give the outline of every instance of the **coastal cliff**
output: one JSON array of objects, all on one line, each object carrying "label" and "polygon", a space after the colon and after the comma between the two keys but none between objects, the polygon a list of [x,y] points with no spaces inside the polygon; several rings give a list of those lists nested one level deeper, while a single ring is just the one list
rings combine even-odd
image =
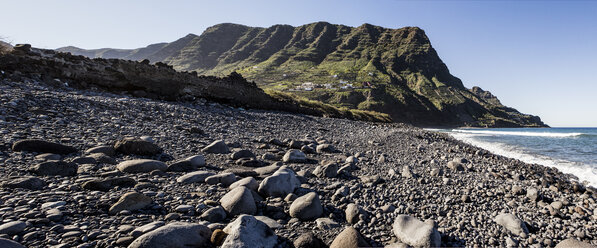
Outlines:
[{"label": "coastal cliff", "polygon": [[420,126],[526,127],[546,127],[539,117],[520,113],[516,109],[504,106],[490,93],[475,87],[467,89],[459,79],[451,74],[422,29],[415,27],[392,29],[366,24],[355,27],[318,22],[301,26],[277,25],[267,28],[260,28],[228,23],[220,24],[208,28],[200,35],[190,34],[174,42],[154,44],[144,48],[126,50],[120,49],[107,49],[88,50],[72,47],[65,47],[56,50],[90,57],[132,59],[149,59],[152,63],[163,62],[180,71],[192,71],[206,75],[226,75],[235,71],[272,94],[282,93],[322,102],[335,106],[386,113],[396,122],[408,123]]}]

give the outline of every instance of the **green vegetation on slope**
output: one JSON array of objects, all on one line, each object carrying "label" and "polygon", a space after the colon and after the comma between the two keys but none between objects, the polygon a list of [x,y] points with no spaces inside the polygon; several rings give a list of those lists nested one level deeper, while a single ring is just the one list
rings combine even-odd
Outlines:
[{"label": "green vegetation on slope", "polygon": [[[267,28],[257,28],[228,23],[212,26],[199,36],[189,36],[169,44],[177,44],[176,49],[168,50],[167,56],[159,59],[182,71],[195,71],[201,74],[223,76],[236,71],[272,94],[320,101],[335,107],[375,111],[386,113],[395,121],[427,126],[545,126],[538,117],[522,114],[513,109],[505,107],[490,93],[476,88],[466,89],[460,80],[452,75],[433,48],[423,30],[416,27],[389,29],[367,24],[355,27],[318,22],[297,27],[278,25]],[[155,63],[155,56],[148,56]]]}]

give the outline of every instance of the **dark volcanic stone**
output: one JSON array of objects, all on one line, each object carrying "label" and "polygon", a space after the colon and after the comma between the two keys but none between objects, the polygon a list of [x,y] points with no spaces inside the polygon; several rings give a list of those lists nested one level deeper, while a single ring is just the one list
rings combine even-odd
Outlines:
[{"label": "dark volcanic stone", "polygon": [[58,161],[48,161],[35,165],[32,169],[33,172],[39,175],[49,176],[53,176],[57,175],[62,176],[73,176],[77,174],[78,165],[74,163],[70,162]]},{"label": "dark volcanic stone", "polygon": [[293,244],[294,244],[295,248],[326,248],[327,246],[324,242],[312,233],[308,232],[303,234],[296,239]]},{"label": "dark volcanic stone", "polygon": [[131,187],[135,186],[136,182],[134,179],[127,177],[116,177],[118,178],[113,178],[105,179],[103,180],[99,179],[88,181],[84,183],[82,185],[84,189],[93,190],[103,191],[107,191],[114,187],[118,186],[123,187]]},{"label": "dark volcanic stone", "polygon": [[146,155],[155,155],[161,153],[162,149],[155,144],[151,142],[144,140],[136,138],[126,138],[117,142],[114,146],[115,151],[119,153],[125,154]]},{"label": "dark volcanic stone", "polygon": [[11,150],[18,151],[25,151],[43,153],[65,154],[76,153],[77,149],[73,147],[47,141],[35,139],[28,139],[24,140],[21,140],[14,143]]},{"label": "dark volcanic stone", "polygon": [[43,188],[46,184],[44,180],[34,177],[26,177],[24,178],[10,179],[2,184],[2,187],[7,188],[21,188],[33,190],[39,190]]}]

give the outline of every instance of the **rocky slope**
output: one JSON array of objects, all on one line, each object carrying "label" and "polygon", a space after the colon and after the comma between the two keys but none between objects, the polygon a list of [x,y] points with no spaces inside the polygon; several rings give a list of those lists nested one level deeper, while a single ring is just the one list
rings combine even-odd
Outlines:
[{"label": "rocky slope", "polygon": [[94,59],[48,50],[32,48],[29,44],[16,45],[15,50],[0,56],[0,69],[15,80],[21,77],[32,77],[58,85],[66,84],[80,89],[97,88],[112,92],[125,93],[155,99],[186,101],[194,101],[197,97],[238,106],[271,110],[279,110],[313,115],[386,122],[392,121],[387,115],[371,112],[355,110],[340,109],[320,103],[303,101],[280,95],[273,96],[267,94],[253,83],[248,82],[237,73],[233,73],[226,77],[220,78],[212,76],[199,76],[195,73],[177,72],[172,67],[162,63],[150,64],[148,60],[139,62],[135,61],[112,59]]},{"label": "rocky slope", "polygon": [[0,215],[0,246],[7,247],[140,247],[352,247],[458,246],[475,247],[578,247],[597,243],[597,216],[596,189],[578,184],[574,178],[553,169],[505,158],[465,144],[444,135],[400,124],[375,123],[237,108],[200,98],[192,102],[167,101],[116,94],[100,90],[80,89],[52,80],[42,80],[46,76],[3,71],[0,75]]},{"label": "rocky slope", "polygon": [[[171,43],[153,45],[140,49],[160,48],[144,57],[153,62],[164,62],[181,71],[195,71],[201,74],[214,75],[227,74],[235,70],[264,89],[287,92],[338,106],[388,113],[395,121],[425,126],[447,126],[538,127],[546,126],[538,117],[523,114],[496,101],[485,99],[483,91],[465,89],[460,79],[453,76],[433,48],[423,30],[415,27],[389,29],[367,24],[357,27],[330,24],[325,22],[318,22],[297,27],[286,25],[277,25],[267,28],[258,28],[226,23],[212,26],[199,36],[191,34]],[[129,50],[105,49],[93,50],[65,47],[57,50],[94,57],[113,58],[138,58],[139,49]],[[302,83],[313,83],[306,86]]]}]

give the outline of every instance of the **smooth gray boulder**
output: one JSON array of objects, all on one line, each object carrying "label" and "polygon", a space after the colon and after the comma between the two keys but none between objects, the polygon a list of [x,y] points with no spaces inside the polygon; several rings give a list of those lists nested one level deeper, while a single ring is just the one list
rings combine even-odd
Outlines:
[{"label": "smooth gray boulder", "polygon": [[210,244],[211,230],[206,226],[199,224],[176,222],[158,228],[142,235],[133,241],[128,247],[131,248],[161,248],[165,247],[172,248],[203,247],[209,246]]},{"label": "smooth gray boulder", "polygon": [[132,211],[141,209],[146,207],[152,203],[152,198],[141,193],[135,192],[130,192],[121,196],[119,200],[114,204],[110,207],[109,212],[111,214],[116,214],[124,210]]},{"label": "smooth gray boulder", "polygon": [[176,180],[178,183],[185,184],[200,182],[202,183],[205,182],[205,179],[211,176],[216,175],[212,172],[206,171],[198,171],[194,172],[188,173],[177,178]]},{"label": "smooth gray boulder", "polygon": [[237,179],[236,175],[233,173],[227,172],[223,172],[225,173],[222,173],[210,176],[205,179],[205,182],[210,185],[223,184],[224,187],[227,187],[236,181]]},{"label": "smooth gray boulder", "polygon": [[7,239],[3,238],[0,238],[0,247],[5,248],[26,248],[26,247],[12,240]]},{"label": "smooth gray boulder", "polygon": [[332,248],[352,248],[367,247],[371,246],[366,242],[358,231],[354,228],[349,226],[345,228],[342,232],[337,235],[329,247]]},{"label": "smooth gray boulder", "polygon": [[265,178],[259,185],[258,192],[263,195],[269,196],[280,197],[284,197],[288,194],[293,192],[300,187],[300,182],[297,178],[294,172],[290,169],[286,167],[281,167],[272,175]]},{"label": "smooth gray boulder", "polygon": [[257,191],[259,186],[259,185],[256,180],[252,177],[248,177],[241,179],[233,183],[229,186],[229,189],[233,189],[239,186],[244,186],[254,191]]},{"label": "smooth gray boulder", "polygon": [[225,154],[230,152],[230,151],[226,143],[222,140],[216,140],[209,145],[202,149],[201,151],[205,153]]},{"label": "smooth gray boulder", "polygon": [[169,171],[180,172],[184,172],[193,171],[200,167],[206,166],[206,162],[204,156],[200,155],[195,155],[190,157],[174,162],[169,165],[167,170]]},{"label": "smooth gray boulder", "polygon": [[117,169],[122,172],[129,173],[145,173],[157,170],[165,171],[168,167],[166,164],[160,161],[148,159],[137,159],[133,160],[129,160],[121,162],[117,165]]},{"label": "smooth gray boulder", "polygon": [[0,226],[0,234],[4,234],[13,235],[21,232],[24,231],[27,225],[25,222],[21,221],[10,221],[12,222],[5,223],[1,225]]},{"label": "smooth gray boulder", "polygon": [[502,213],[495,217],[494,221],[505,228],[513,234],[519,236],[523,238],[527,238],[528,230],[525,223],[514,215],[509,213]]},{"label": "smooth gray boulder", "polygon": [[292,149],[292,150],[287,151],[283,157],[283,162],[290,163],[302,163],[306,162],[306,158],[307,160],[305,153],[301,151],[296,149]]},{"label": "smooth gray boulder", "polygon": [[85,154],[89,154],[100,153],[104,154],[108,156],[113,156],[115,153],[114,147],[113,146],[103,145],[102,146],[98,146],[91,148],[87,149],[85,152]]},{"label": "smooth gray boulder", "polygon": [[230,156],[230,158],[233,160],[237,160],[241,158],[254,158],[256,157],[254,153],[252,151],[248,150],[240,150],[233,152]]},{"label": "smooth gray boulder", "polygon": [[334,146],[330,144],[318,144],[316,148],[317,153],[325,153],[323,152],[331,153],[336,152],[336,150]]},{"label": "smooth gray boulder", "polygon": [[253,195],[249,189],[243,186],[238,187],[233,189],[222,197],[220,200],[221,205],[226,211],[229,215],[233,216],[241,214],[254,214],[257,209]]},{"label": "smooth gray boulder", "polygon": [[290,207],[290,215],[301,220],[310,220],[318,218],[323,213],[323,209],[318,195],[314,192],[310,192],[294,200]]},{"label": "smooth gray boulder", "polygon": [[262,248],[270,248],[276,246],[278,238],[276,234],[264,223],[258,220],[254,216],[248,215],[241,215],[235,220],[227,225],[223,230],[226,234],[228,234],[221,247],[224,248],[253,248],[257,247]]},{"label": "smooth gray boulder", "polygon": [[19,178],[15,179],[11,178],[6,181],[2,183],[2,187],[5,188],[13,188],[11,189],[20,188],[32,190],[38,190],[42,189],[46,186],[46,182],[43,180],[39,178],[35,177],[22,177],[24,178]]},{"label": "smooth gray boulder", "polygon": [[220,222],[226,219],[227,215],[225,210],[224,210],[222,206],[217,206],[209,209],[204,212],[199,218],[203,219],[212,223]]},{"label": "smooth gray boulder", "polygon": [[397,238],[402,242],[414,247],[439,247],[441,244],[441,237],[434,224],[433,221],[429,221],[423,222],[414,217],[406,215],[400,215],[396,217],[393,226],[393,231]]}]

